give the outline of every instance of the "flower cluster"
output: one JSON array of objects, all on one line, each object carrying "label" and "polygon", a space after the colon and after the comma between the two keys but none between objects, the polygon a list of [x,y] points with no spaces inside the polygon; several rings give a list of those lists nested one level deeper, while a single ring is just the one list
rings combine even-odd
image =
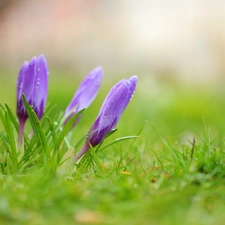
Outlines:
[{"label": "flower cluster", "polygon": [[[41,56],[32,58],[30,62],[25,62],[22,66],[19,73],[17,87],[17,115],[19,122],[19,131],[18,140],[21,145],[22,141],[24,129],[24,126],[28,118],[28,117],[22,96],[24,95],[28,103],[33,109],[40,120],[43,116],[47,98],[48,88],[48,69],[45,57],[42,54]],[[118,82],[109,92],[104,101],[97,117],[94,123],[88,133],[84,145],[74,158],[76,161],[80,158],[89,150],[90,146],[94,147],[102,142],[107,134],[114,129],[118,121],[133,95],[136,88],[137,80],[138,80],[137,76],[133,76],[128,79],[124,79]],[[103,76],[103,71],[101,67],[96,67],[87,75],[81,83],[65,111],[65,120],[64,125],[74,116],[82,110],[90,106],[97,94],[101,84]],[[79,120],[81,115],[76,120],[74,126]]]},{"label": "flower cluster", "polygon": [[75,161],[77,160],[85,154],[91,146],[93,147],[97,145],[102,142],[107,134],[114,129],[119,119],[132,97],[136,87],[137,81],[137,76],[133,76],[128,79],[124,79],[118,82],[110,91],[104,101],[97,117],[94,123],[89,131],[84,145],[80,151],[79,151],[75,157]]}]

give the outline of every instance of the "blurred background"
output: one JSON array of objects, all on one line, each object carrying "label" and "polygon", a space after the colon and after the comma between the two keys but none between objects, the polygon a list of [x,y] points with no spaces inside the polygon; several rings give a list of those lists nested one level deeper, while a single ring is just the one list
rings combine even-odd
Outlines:
[{"label": "blurred background", "polygon": [[[96,105],[90,107],[97,107],[93,117],[95,117],[103,99],[111,86],[120,79],[136,74],[139,78],[138,88],[133,105],[135,109],[145,111],[142,118],[152,120],[157,119],[169,127],[183,119],[189,119],[183,129],[192,121],[202,123],[202,116],[216,120],[220,125],[221,118],[217,106],[224,105],[225,49],[225,0],[173,0],[169,1],[163,0],[107,0],[103,1],[97,0],[40,0],[36,1],[24,0],[0,0],[0,103],[7,102],[11,107],[15,107],[15,89],[18,72],[23,62],[41,54],[45,55],[48,62],[50,74],[49,101],[58,105],[58,109],[64,110],[72,97],[80,81],[90,70],[99,65],[104,68],[104,81]],[[212,89],[220,92],[215,94]],[[183,86],[190,86],[184,90]]]},{"label": "blurred background", "polygon": [[19,68],[22,62],[29,59],[34,55],[45,54],[51,66],[85,72],[98,65],[102,65],[107,73],[115,75],[122,74],[155,75],[172,76],[187,82],[205,82],[223,76],[225,72],[225,0],[173,0],[169,1],[163,0],[116,0],[112,1],[108,0],[103,1],[97,0],[41,0],[37,1],[21,0],[0,0],[0,67],[11,66]]}]

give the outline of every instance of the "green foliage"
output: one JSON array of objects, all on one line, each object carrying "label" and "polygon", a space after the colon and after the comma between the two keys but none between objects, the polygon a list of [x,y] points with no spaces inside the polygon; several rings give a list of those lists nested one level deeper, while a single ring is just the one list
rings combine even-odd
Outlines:
[{"label": "green foliage", "polygon": [[[18,146],[18,123],[16,118],[8,105],[0,105],[0,224],[126,224],[197,224],[222,224],[225,219],[224,213],[225,163],[224,128],[225,124],[223,118],[225,107],[223,100],[225,95],[221,93],[207,94],[209,90],[197,96],[193,91],[174,89],[176,96],[170,99],[166,91],[162,92],[161,97],[147,99],[137,91],[134,98],[119,123],[116,130],[109,133],[106,141],[88,151],[76,164],[72,164],[70,159],[81,148],[89,128],[97,112],[94,107],[86,110],[79,124],[72,129],[73,125],[79,114],[74,117],[63,127],[64,117],[55,106],[53,115],[51,106],[47,108],[44,118],[40,121],[24,99],[29,118],[25,133],[23,146]],[[167,96],[166,103],[162,96]]]},{"label": "green foliage", "polygon": [[[14,174],[24,174],[31,173],[39,169],[46,169],[45,173],[56,173],[58,167],[64,163],[68,163],[67,169],[73,165],[68,159],[76,153],[71,151],[71,146],[67,137],[70,137],[75,122],[80,115],[85,111],[85,109],[80,111],[64,125],[65,117],[60,116],[56,121],[52,122],[47,113],[44,118],[40,121],[32,108],[28,103],[24,95],[22,96],[32,129],[30,138],[26,135],[24,135],[24,142],[22,146],[18,143],[18,124],[17,120],[8,106],[5,103],[5,106],[1,105],[0,117],[4,126],[5,133],[1,132],[1,141],[4,147],[1,152],[2,156],[1,171],[1,175]],[[104,177],[102,169],[96,153],[100,149],[104,149],[120,141],[137,138],[137,136],[127,136],[125,137],[119,138],[113,141],[101,148],[102,143],[95,149],[92,148],[84,158],[76,166],[80,167],[81,164],[85,164],[84,168],[92,167],[96,173],[98,170],[100,175]],[[85,135],[76,143],[75,148],[78,149],[84,140],[86,135]],[[116,130],[116,129],[108,133],[106,138],[112,135]],[[47,110],[49,113],[51,110]]]},{"label": "green foliage", "polygon": [[[5,106],[1,105],[0,113],[0,117],[3,124],[5,132],[0,132],[1,138],[1,143],[2,147],[1,156],[2,161],[1,164],[1,174],[21,174],[28,173],[33,170],[34,167],[39,168],[45,168],[49,172],[54,172],[61,161],[68,147],[66,140],[66,137],[71,130],[75,121],[78,117],[85,110],[83,110],[78,113],[63,127],[62,126],[65,119],[61,117],[57,122],[52,122],[48,116],[47,116],[40,121],[31,106],[29,105],[24,96],[23,95],[23,100],[26,108],[31,126],[33,130],[31,132],[31,138],[28,138],[26,134],[24,136],[24,145],[20,146],[18,143],[18,124],[17,120],[6,103]],[[47,120],[47,126],[44,125]]]}]

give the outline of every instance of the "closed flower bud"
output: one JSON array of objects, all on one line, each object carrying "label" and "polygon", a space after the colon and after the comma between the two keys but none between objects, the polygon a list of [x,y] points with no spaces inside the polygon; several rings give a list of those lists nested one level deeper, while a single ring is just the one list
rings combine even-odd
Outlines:
[{"label": "closed flower bud", "polygon": [[[68,122],[70,118],[71,118],[76,114],[83,109],[88,108],[95,98],[97,94],[101,84],[103,76],[103,71],[101,67],[97,67],[91,71],[84,79],[79,86],[65,112],[65,115],[67,118],[64,124]],[[76,121],[76,123],[79,119],[79,117]]]},{"label": "closed flower bud", "polygon": [[19,143],[21,144],[22,140],[22,136],[24,128],[25,123],[28,117],[24,103],[22,97],[23,93],[28,102],[32,107],[40,120],[43,115],[47,97],[48,89],[48,72],[47,63],[44,55],[39,56],[41,57],[36,57],[32,58],[30,62],[25,61],[20,70],[18,78],[17,89],[17,114],[19,121]]},{"label": "closed flower bud", "polygon": [[97,145],[103,141],[107,133],[108,133],[114,129],[117,123],[123,112],[127,106],[133,95],[135,90],[138,79],[137,76],[133,76],[128,79],[124,79],[118,82],[110,91],[104,101],[101,108],[97,118],[88,133],[86,139],[85,143],[81,150],[77,154],[74,159],[77,160],[81,157],[87,152],[91,145],[93,147]]}]

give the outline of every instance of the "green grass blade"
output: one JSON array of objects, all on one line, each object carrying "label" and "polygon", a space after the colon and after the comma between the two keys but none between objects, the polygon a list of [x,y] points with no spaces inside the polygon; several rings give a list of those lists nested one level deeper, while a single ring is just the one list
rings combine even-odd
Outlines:
[{"label": "green grass blade", "polygon": [[52,122],[49,117],[46,117],[47,120],[50,128],[52,138],[53,138],[54,149],[55,151],[59,149],[58,140],[56,133],[56,131],[54,126]]},{"label": "green grass blade", "polygon": [[86,109],[84,109],[80,111],[67,122],[63,128],[58,138],[58,144],[59,146],[62,142],[64,138],[69,132],[73,127],[76,120],[85,110]]},{"label": "green grass blade", "polygon": [[[11,121],[15,128],[18,134],[19,125],[18,122],[16,118],[7,104],[5,104],[5,108],[7,111],[9,115]],[[28,138],[26,134],[24,134],[24,139],[26,146],[29,142]]]},{"label": "green grass blade", "polygon": [[81,137],[81,138],[74,147],[75,149],[75,150],[79,148],[79,147],[86,138],[87,134],[86,132],[86,134]]},{"label": "green grass blade", "polygon": [[112,130],[106,134],[105,138],[104,139],[104,140],[110,136],[118,130],[119,129],[114,129]]},{"label": "green grass blade", "polygon": [[36,114],[32,108],[28,103],[24,95],[23,94],[23,98],[24,104],[26,108],[28,116],[30,120],[31,125],[34,131],[34,133],[36,136],[42,147],[44,154],[47,158],[45,158],[46,162],[50,157],[50,151],[46,137],[44,131],[41,126],[40,122]]},{"label": "green grass blade", "polygon": [[8,112],[10,119],[15,128],[16,128],[17,132],[18,132],[19,125],[18,124],[17,120],[13,114],[11,110],[7,104],[5,104],[5,107]]},{"label": "green grass blade", "polygon": [[101,148],[100,150],[102,150],[118,142],[126,140],[135,139],[140,137],[138,136],[126,136],[124,137],[118,138],[106,145]]},{"label": "green grass blade", "polygon": [[92,163],[92,167],[96,173],[97,172],[101,177],[105,177],[103,169],[100,162],[94,149],[95,148],[90,148],[89,151]]},{"label": "green grass blade", "polygon": [[11,151],[9,152],[11,157],[11,169],[12,173],[13,173],[17,172],[18,158],[17,147],[15,133],[13,129],[13,128],[12,124],[11,119],[7,110],[6,109],[5,114],[7,128],[6,130],[8,137],[10,145],[10,149]]},{"label": "green grass blade", "polygon": [[6,130],[7,129],[7,125],[5,115],[5,111],[6,111],[5,107],[0,104],[0,117],[2,122],[5,129]]}]

